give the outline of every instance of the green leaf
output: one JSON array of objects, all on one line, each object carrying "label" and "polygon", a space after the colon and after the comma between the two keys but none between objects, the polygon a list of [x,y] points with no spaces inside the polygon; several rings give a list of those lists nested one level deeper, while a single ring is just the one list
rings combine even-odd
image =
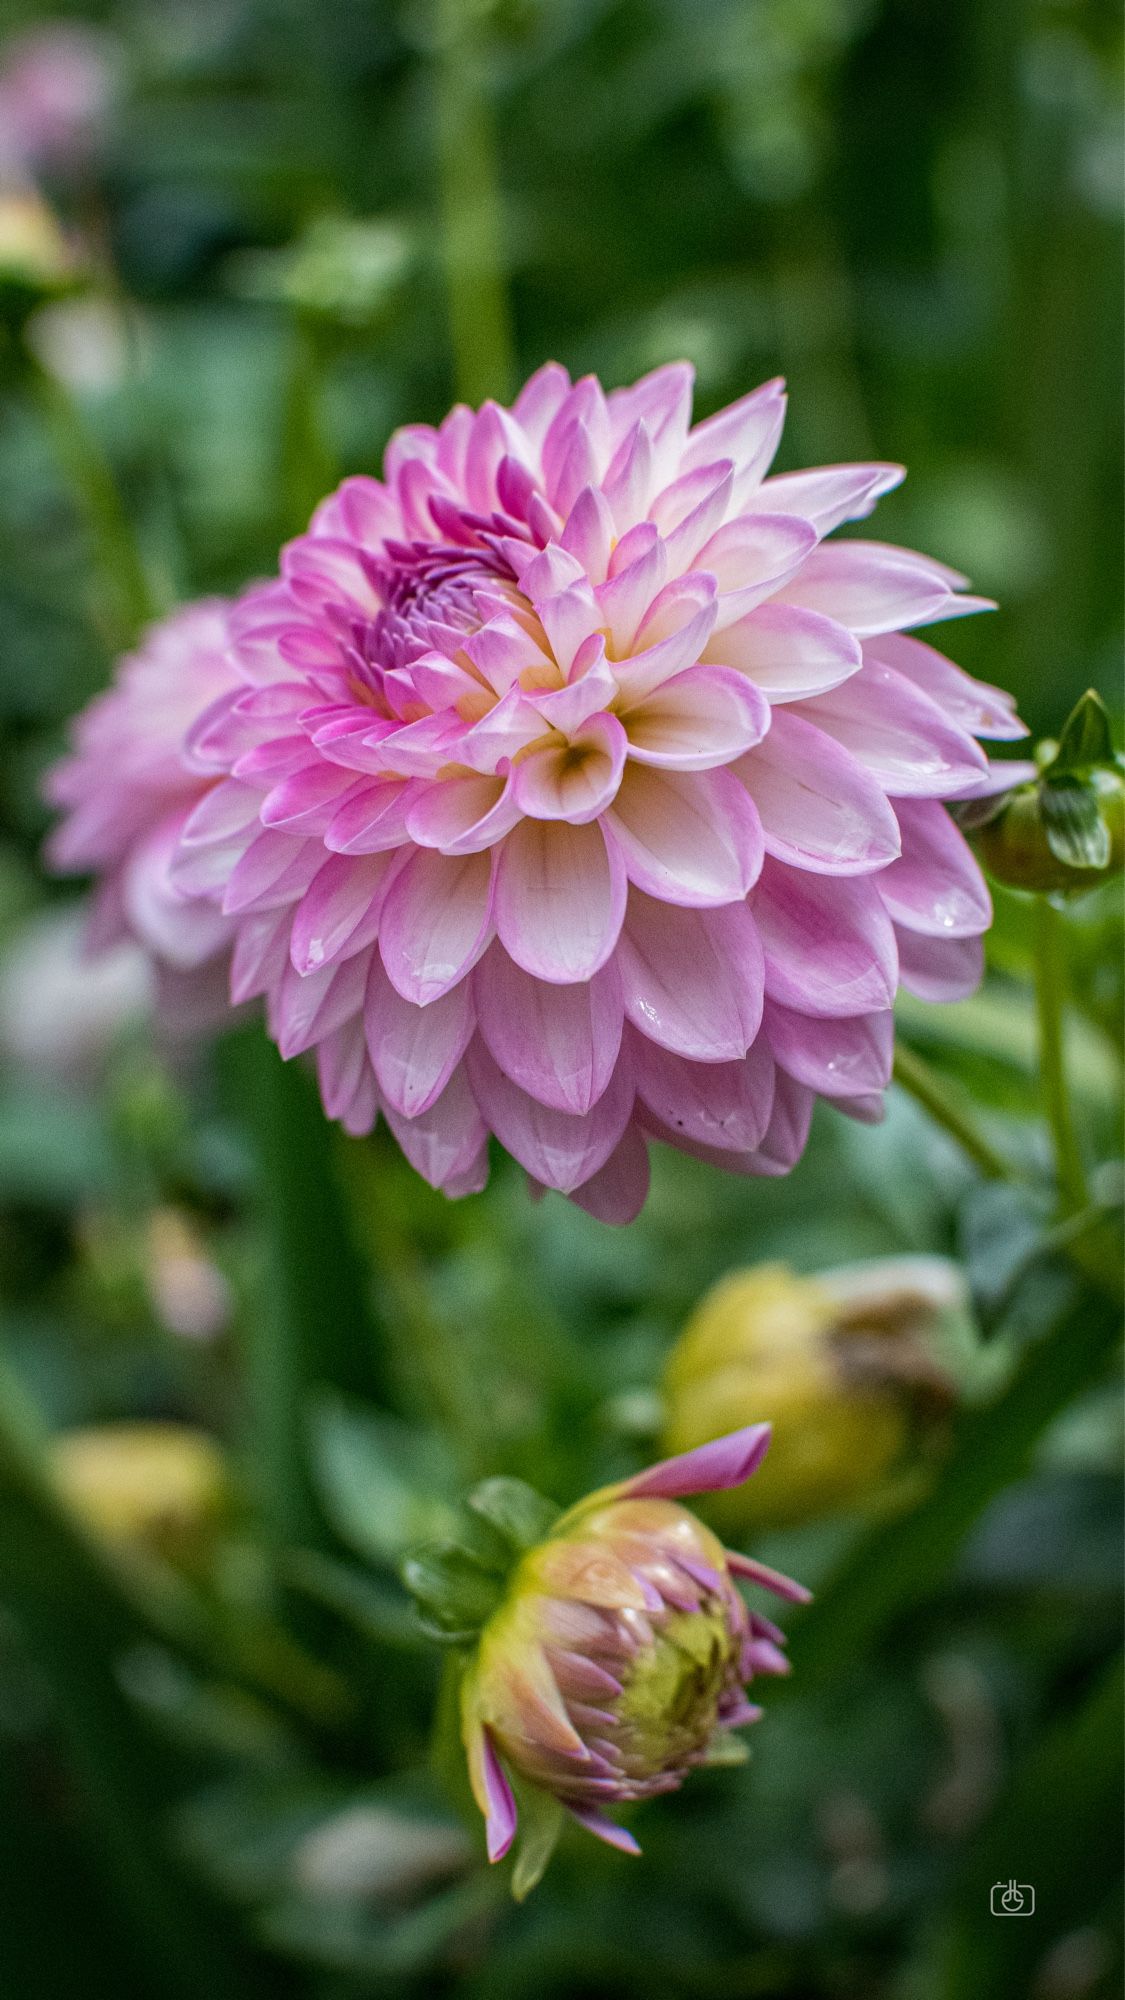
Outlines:
[{"label": "green leaf", "polygon": [[1089,689],[1078,701],[1063,727],[1055,756],[1048,768],[1051,776],[1087,770],[1093,766],[1112,763],[1113,747],[1109,716],[1104,702],[1096,690]]},{"label": "green leaf", "polygon": [[325,1393],[314,1402],[311,1413],[312,1460],[318,1489],[329,1517],[340,1537],[365,1558],[394,1569],[409,1548],[451,1532],[455,1519],[456,1470],[447,1447],[437,1435],[335,1394]]},{"label": "green leaf", "polygon": [[468,1497],[467,1505],[493,1527],[516,1550],[522,1552],[545,1538],[559,1517],[560,1509],[523,1481],[505,1477],[495,1477],[479,1484]]},{"label": "green leaf", "polygon": [[1098,795],[1092,784],[1076,776],[1055,776],[1053,772],[1040,784],[1040,809],[1048,843],[1055,858],[1074,868],[1102,870],[1109,864],[1111,848],[1109,832],[1102,817]]}]

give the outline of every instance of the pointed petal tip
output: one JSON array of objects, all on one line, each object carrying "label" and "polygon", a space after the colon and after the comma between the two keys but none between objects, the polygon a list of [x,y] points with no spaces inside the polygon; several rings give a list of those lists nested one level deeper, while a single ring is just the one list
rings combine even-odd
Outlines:
[{"label": "pointed petal tip", "polygon": [[643,1496],[677,1498],[729,1489],[741,1485],[750,1478],[764,1457],[772,1437],[772,1427],[768,1422],[745,1427],[690,1451],[661,1462],[626,1482],[622,1490],[631,1497]]},{"label": "pointed petal tip", "polygon": [[596,1809],[571,1805],[567,1809],[575,1820],[586,1830],[605,1843],[630,1856],[640,1856],[642,1852],[640,1845],[627,1829],[605,1819]]}]

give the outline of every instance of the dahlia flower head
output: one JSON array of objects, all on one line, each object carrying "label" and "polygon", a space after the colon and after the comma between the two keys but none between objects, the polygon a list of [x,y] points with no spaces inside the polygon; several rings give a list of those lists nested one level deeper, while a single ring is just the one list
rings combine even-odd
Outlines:
[{"label": "dahlia flower head", "polygon": [[199,800],[181,828],[166,878],[186,908],[208,903],[233,936],[232,999],[261,997],[283,1056],[314,1050],[326,1112],[358,1135],[381,1113],[417,1171],[452,1196],[484,1185],[491,1132],[533,1177],[607,1220],[628,1221],[646,1197],[649,1140],[656,1137],[738,1173],[783,1174],[800,1156],[818,1093],[860,1118],[877,1117],[892,1058],[892,1005],[899,982],[927,999],[959,998],[976,984],[990,907],[983,879],[941,801],[1001,788],[975,738],[1022,735],[1010,701],[903,631],[984,607],[943,564],[871,541],[824,539],[842,521],[866,516],[902,470],[873,463],[767,477],[785,415],[780,381],[692,427],[692,370],[678,363],[612,393],[551,363],[533,376],[511,407],[455,408],[439,428],[408,426],[388,446],[383,479],[349,478],[282,554],[279,578],[249,590],[227,611],[229,680],[181,738]]},{"label": "dahlia flower head", "polygon": [[[747,1557],[726,1551],[715,1535],[678,1502],[684,1497],[739,1486],[752,1476],[770,1444],[770,1425],[754,1424],[586,1497],[522,1551],[503,1584],[501,1600],[476,1633],[461,1681],[461,1720],[472,1788],[486,1823],[489,1859],[501,1860],[516,1837],[520,1812],[513,1777],[527,1806],[539,1802],[517,1870],[516,1894],[524,1893],[544,1864],[542,1794],[559,1809],[545,1827],[553,1842],[565,1811],[606,1843],[636,1854],[638,1842],[607,1812],[678,1788],[699,1764],[741,1762],[745,1751],[731,1732],[761,1716],[743,1692],[756,1674],[785,1674],[784,1634],[767,1617],[748,1609],[734,1580],[740,1577],[794,1603],[808,1601],[804,1587]],[[472,1500],[485,1518],[508,1526],[525,1511],[505,1498],[514,1481],[487,1482]],[[423,1582],[440,1602],[441,1552],[434,1563],[418,1565]]]}]

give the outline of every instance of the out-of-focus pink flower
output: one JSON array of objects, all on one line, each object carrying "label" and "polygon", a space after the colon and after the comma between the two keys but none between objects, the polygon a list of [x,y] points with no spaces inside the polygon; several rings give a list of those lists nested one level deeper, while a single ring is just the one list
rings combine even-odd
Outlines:
[{"label": "out-of-focus pink flower", "polygon": [[23,180],[43,171],[73,172],[84,167],[101,141],[117,86],[116,50],[110,39],[90,26],[56,20],[10,37],[0,51],[0,175]]},{"label": "out-of-focus pink flower", "polygon": [[28,1071],[74,1083],[94,1078],[116,1041],[151,1012],[151,976],[147,954],[131,940],[100,953],[96,963],[83,962],[84,918],[79,906],[71,904],[65,908],[42,911],[16,933],[0,959],[0,1052],[8,1062]]},{"label": "out-of-focus pink flower", "polygon": [[74,725],[72,751],[47,775],[46,796],[66,813],[47,844],[48,861],[61,873],[93,873],[98,879],[88,931],[88,947],[95,952],[131,937],[146,947],[156,970],[158,1007],[172,1026],[192,1031],[228,1008],[226,968],[233,925],[208,900],[185,896],[169,879],[169,865],[185,822],[212,782],[189,765],[183,748],[187,729],[217,696],[242,687],[228,660],[228,606],[216,598],[192,604],[152,627],[121,664],[113,685],[87,706]]},{"label": "out-of-focus pink flower", "polygon": [[738,1576],[796,1602],[809,1595],[799,1585],[724,1547],[678,1500],[739,1485],[753,1474],[769,1443],[769,1425],[753,1425],[590,1496],[558,1520],[548,1537],[528,1550],[512,1573],[504,1600],[485,1624],[462,1684],[462,1724],[474,1794],[486,1820],[489,1856],[495,1862],[507,1852],[517,1831],[517,1804],[506,1770],[548,1793],[595,1835],[629,1852],[638,1852],[633,1836],[605,1816],[607,1809],[677,1789],[691,1768],[707,1761],[729,1761],[729,1731],[760,1716],[742,1692],[756,1673],[786,1673],[783,1635],[768,1619],[747,1610],[734,1581]]}]

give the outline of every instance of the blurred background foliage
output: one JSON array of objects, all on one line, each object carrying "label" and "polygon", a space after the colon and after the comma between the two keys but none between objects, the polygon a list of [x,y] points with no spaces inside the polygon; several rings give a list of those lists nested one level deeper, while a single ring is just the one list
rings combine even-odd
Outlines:
[{"label": "blurred background foliage", "polygon": [[[7,740],[0,784],[0,1279],[4,1294],[0,1575],[0,1981],[6,1993],[358,2000],[362,1994],[858,2000],[1099,2000],[1119,1990],[1120,1405],[1113,1368],[1115,1250],[1101,1223],[1118,1190],[1121,919],[1112,888],[1067,910],[1069,1068],[1092,1198],[1059,1224],[1048,1193],[1027,899],[1000,894],[986,989],[952,1009],[902,1008],[903,1033],[1026,1180],[987,1179],[898,1091],[876,1131],[819,1112],[808,1156],[788,1181],[743,1184],[665,1157],[642,1220],[613,1233],[552,1196],[537,1207],[502,1160],[486,1195],[450,1208],[381,1140],[356,1147],[325,1127],[307,1081],[243,1028],[216,1055],[155,1048],[127,967],[74,986],[67,899],[39,875],[39,777],[70,713],[104,681],[135,604],[100,559],[115,530],[97,468],[110,465],[139,538],[151,604],[244,584],[344,471],[374,469],[397,423],[439,417],[454,393],[502,395],[548,355],[617,383],[679,354],[695,361],[704,413],[781,371],[793,390],[783,467],[870,455],[906,461],[911,479],[881,504],[878,531],[962,565],[1003,610],[956,631],[957,657],[1015,692],[1035,733],[1052,734],[1090,683],[1119,707],[1121,118],[1119,11],[1062,0],[195,0],[76,12],[103,35],[115,88],[93,156],[42,176],[90,281],[32,318],[33,382],[0,350],[0,710]],[[780,1257],[802,1271],[903,1251],[959,1256],[974,1302],[953,1335],[965,1408],[943,1459],[919,1461],[912,1487],[754,1544],[819,1590],[792,1634],[794,1680],[770,1691],[747,1770],[710,1773],[644,1814],[640,1865],[568,1840],[543,1888],[517,1912],[427,1749],[440,1680],[395,1578],[401,1549],[435,1529],[463,1480],[508,1471],[566,1502],[652,1452],[662,1363],[701,1292],[729,1268]],[[195,1426],[223,1443],[222,1463],[191,1461],[156,1510],[51,1483],[45,1434],[130,1420]],[[1013,1875],[1038,1890],[1035,1920],[993,1920],[990,1886]],[[43,10],[5,0],[4,34],[43,24]]]}]

